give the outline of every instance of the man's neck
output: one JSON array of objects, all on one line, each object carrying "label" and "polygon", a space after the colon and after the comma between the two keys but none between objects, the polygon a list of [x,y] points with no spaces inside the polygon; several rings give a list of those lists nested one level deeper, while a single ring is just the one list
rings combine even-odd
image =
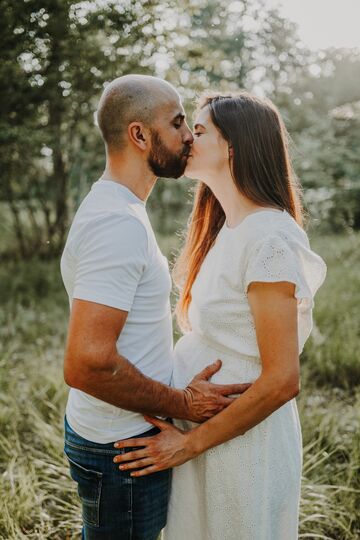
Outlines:
[{"label": "man's neck", "polygon": [[103,180],[110,180],[123,185],[135,194],[141,200],[146,201],[152,190],[157,179],[149,169],[147,164],[139,162],[140,161],[135,162],[132,160],[108,158],[105,169],[102,176]]}]

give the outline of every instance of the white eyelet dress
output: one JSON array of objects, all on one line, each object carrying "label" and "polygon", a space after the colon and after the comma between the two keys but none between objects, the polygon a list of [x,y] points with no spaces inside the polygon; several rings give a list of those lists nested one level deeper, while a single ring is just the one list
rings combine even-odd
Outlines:
[{"label": "white eyelet dress", "polygon": [[[287,281],[296,284],[295,295],[298,301],[298,332],[300,353],[311,330],[313,300],[314,294],[325,278],[326,266],[322,259],[311,250],[306,234],[288,213],[274,210],[262,210],[248,216],[236,227],[230,230],[225,223],[219,233],[214,245],[207,255],[192,288],[192,299],[189,311],[189,318],[192,330],[181,337],[175,348],[173,387],[184,388],[198,372],[218,358],[224,362],[221,369],[211,380],[218,383],[251,382],[260,376],[261,364],[253,320],[247,298],[247,287],[252,281],[269,282]],[[298,520],[302,459],[302,438],[296,403],[294,398],[245,434],[209,450],[196,458],[174,469],[168,520],[164,533],[165,540],[293,540],[298,539]],[[190,422],[175,421],[176,425],[187,430],[197,425]]]}]

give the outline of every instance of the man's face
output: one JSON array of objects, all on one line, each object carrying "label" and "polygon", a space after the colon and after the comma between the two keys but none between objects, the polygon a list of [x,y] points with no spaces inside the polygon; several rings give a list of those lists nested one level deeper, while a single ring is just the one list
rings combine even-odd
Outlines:
[{"label": "man's face", "polygon": [[183,175],[193,140],[193,136],[190,129],[186,123],[184,110],[179,99],[175,99],[159,109],[157,118],[151,128],[151,149],[148,156],[148,163],[150,168],[155,175],[159,177],[164,177],[177,178]]}]

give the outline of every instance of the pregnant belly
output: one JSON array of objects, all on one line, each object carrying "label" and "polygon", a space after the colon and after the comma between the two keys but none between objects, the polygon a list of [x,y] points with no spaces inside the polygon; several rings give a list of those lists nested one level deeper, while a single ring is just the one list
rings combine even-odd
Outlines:
[{"label": "pregnant belly", "polygon": [[[261,362],[259,358],[236,353],[215,344],[210,344],[207,340],[193,332],[183,335],[174,348],[174,365],[172,385],[177,388],[185,388],[193,377],[208,365],[212,363],[219,357],[222,361],[222,367],[210,380],[215,383],[225,384],[254,382],[261,374]],[[274,440],[274,446],[285,443],[286,448],[290,443],[296,450],[296,461],[300,463],[301,445],[301,431],[295,398],[287,402],[259,424],[254,427],[244,435],[236,439],[240,445],[250,448],[264,447],[264,441]],[[188,430],[198,425],[191,422],[176,420],[175,425],[182,429]],[[232,446],[233,440],[225,444]],[[221,444],[221,450],[226,447]]]},{"label": "pregnant belly", "polygon": [[174,367],[172,385],[177,388],[182,388],[186,387],[193,377],[207,366],[218,359],[222,359],[222,367],[211,379],[212,382],[220,384],[228,384],[235,383],[252,382],[258,378],[261,372],[261,363],[259,358],[242,355],[216,344],[212,344],[204,338],[193,332],[191,332],[181,337],[177,343],[174,350]]}]

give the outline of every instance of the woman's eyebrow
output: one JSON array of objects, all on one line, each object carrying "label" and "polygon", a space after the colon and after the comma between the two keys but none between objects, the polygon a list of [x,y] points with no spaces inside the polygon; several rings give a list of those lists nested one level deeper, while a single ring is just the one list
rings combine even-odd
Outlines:
[{"label": "woman's eyebrow", "polygon": [[200,123],[198,123],[194,125],[194,130],[198,129],[199,127],[205,130],[206,130],[205,126]]}]

